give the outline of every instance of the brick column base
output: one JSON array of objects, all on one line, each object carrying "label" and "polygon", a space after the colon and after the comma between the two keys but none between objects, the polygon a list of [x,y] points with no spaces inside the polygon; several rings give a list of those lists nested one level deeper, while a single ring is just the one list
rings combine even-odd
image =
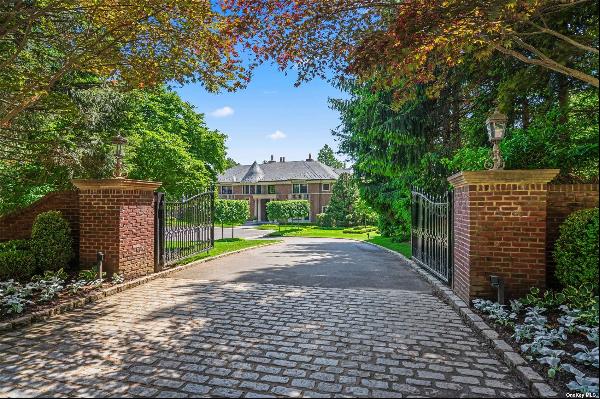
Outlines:
[{"label": "brick column base", "polygon": [[97,251],[101,251],[105,255],[103,268],[109,276],[115,273],[124,274],[126,278],[134,278],[154,272],[154,192],[161,183],[118,178],[116,179],[90,180],[73,180],[72,183],[79,189],[80,225],[80,240],[79,255],[82,268],[86,268],[96,264]]},{"label": "brick column base", "polygon": [[544,288],[546,283],[546,228],[548,183],[558,174],[559,170],[497,170],[488,171],[462,172],[452,176],[447,180],[455,187],[454,204],[454,261],[453,288],[456,294],[467,302],[476,297],[495,298],[496,291],[490,286],[489,275],[496,275],[504,280],[506,299],[523,296],[533,287]]}]

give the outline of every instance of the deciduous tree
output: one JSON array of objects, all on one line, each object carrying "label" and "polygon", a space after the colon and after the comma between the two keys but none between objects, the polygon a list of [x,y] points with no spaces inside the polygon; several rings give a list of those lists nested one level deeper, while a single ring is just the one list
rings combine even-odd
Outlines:
[{"label": "deciduous tree", "polygon": [[27,135],[20,130],[28,117],[24,112],[42,107],[55,107],[58,100],[72,89],[88,84],[82,75],[90,74],[99,77],[102,82],[120,82],[117,87],[127,89],[151,86],[169,81],[184,82],[198,81],[211,91],[221,88],[234,89],[243,85],[247,77],[236,50],[236,38],[210,0],[143,0],[135,1],[109,0],[68,0],[36,1],[8,0],[0,3],[0,114],[0,146],[13,145],[27,139]]},{"label": "deciduous tree", "polygon": [[487,59],[495,53],[578,80],[598,88],[598,2],[593,0],[405,0],[401,1],[359,0],[298,0],[291,2],[263,0],[231,0],[224,3],[231,16],[233,28],[256,55],[258,60],[273,59],[284,69],[294,65],[298,67],[300,81],[316,76],[326,76],[326,72],[332,69],[342,76],[351,73],[366,79],[375,79],[380,88],[403,84],[404,93],[398,99],[404,100],[417,84],[427,83],[430,94],[439,94],[445,75],[469,57]]}]

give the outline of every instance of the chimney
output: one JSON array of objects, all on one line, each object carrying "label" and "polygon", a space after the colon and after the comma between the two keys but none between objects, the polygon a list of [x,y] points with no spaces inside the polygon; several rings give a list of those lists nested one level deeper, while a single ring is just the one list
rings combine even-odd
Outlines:
[{"label": "chimney", "polygon": [[308,159],[305,160],[309,162],[312,161],[313,161],[312,156],[311,152],[310,154],[309,152]]},{"label": "chimney", "polygon": [[268,163],[275,163],[276,161],[274,160],[274,156],[272,153],[270,160],[269,159]]},{"label": "chimney", "polygon": [[280,161],[281,163],[285,162],[285,157],[280,157]]}]

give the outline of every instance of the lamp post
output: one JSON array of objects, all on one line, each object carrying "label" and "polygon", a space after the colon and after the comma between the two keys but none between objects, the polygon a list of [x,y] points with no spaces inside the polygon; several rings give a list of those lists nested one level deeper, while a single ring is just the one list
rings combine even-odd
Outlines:
[{"label": "lamp post", "polygon": [[112,143],[115,144],[116,149],[115,150],[115,160],[116,158],[114,173],[114,178],[121,178],[125,177],[122,171],[124,166],[122,161],[124,156],[124,152],[123,148],[126,143],[127,145],[127,139],[119,133],[113,140]]},{"label": "lamp post", "polygon": [[486,125],[489,139],[493,146],[492,152],[493,166],[489,169],[494,170],[499,170],[504,169],[504,161],[502,158],[499,145],[504,136],[506,130],[506,126],[508,118],[497,109],[486,119]]}]

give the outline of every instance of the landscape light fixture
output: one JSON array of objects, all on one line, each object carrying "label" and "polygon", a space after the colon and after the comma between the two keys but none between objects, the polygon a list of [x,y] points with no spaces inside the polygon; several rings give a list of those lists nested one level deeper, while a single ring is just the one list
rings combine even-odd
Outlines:
[{"label": "landscape light fixture", "polygon": [[115,153],[115,160],[114,178],[124,178],[123,171],[124,166],[122,161],[124,156],[124,145],[127,144],[127,139],[119,133],[113,140],[112,143],[116,146]]},{"label": "landscape light fixture", "polygon": [[504,169],[504,162],[502,158],[499,144],[504,137],[508,118],[497,109],[486,119],[486,125],[489,139],[493,146],[492,152],[493,166],[489,169],[494,170],[499,170]]}]

